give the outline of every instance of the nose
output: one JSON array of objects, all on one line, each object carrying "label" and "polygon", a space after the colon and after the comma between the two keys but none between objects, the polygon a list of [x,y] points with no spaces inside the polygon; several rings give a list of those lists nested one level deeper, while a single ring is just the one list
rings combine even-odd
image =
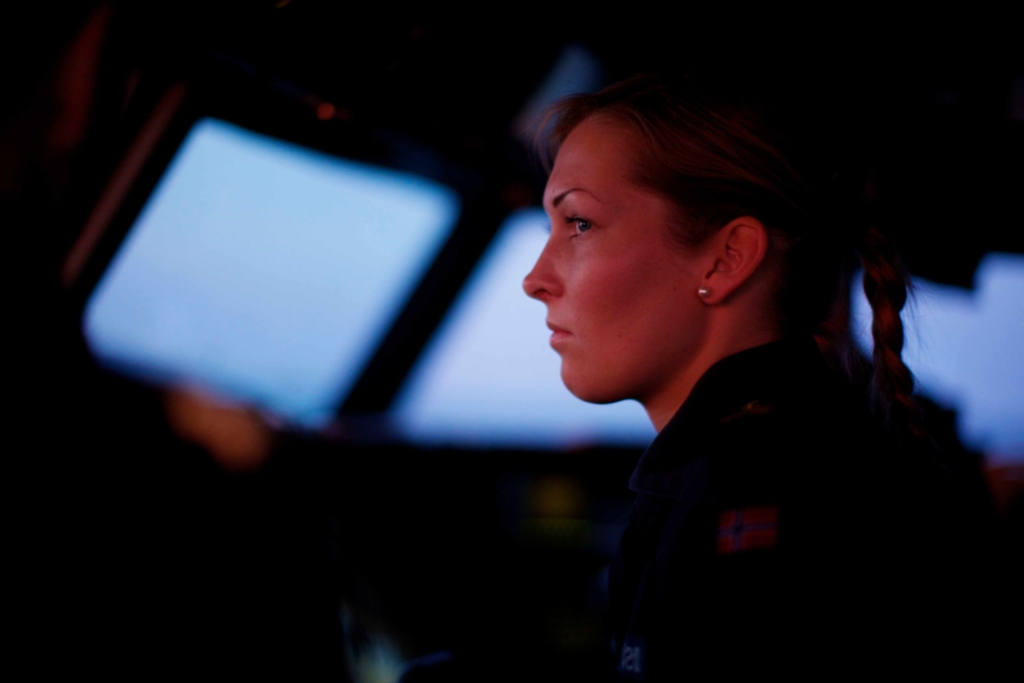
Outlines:
[{"label": "nose", "polygon": [[534,266],[524,279],[523,284],[523,289],[528,296],[547,303],[551,299],[561,294],[561,284],[554,267],[554,261],[550,239],[545,246]]}]

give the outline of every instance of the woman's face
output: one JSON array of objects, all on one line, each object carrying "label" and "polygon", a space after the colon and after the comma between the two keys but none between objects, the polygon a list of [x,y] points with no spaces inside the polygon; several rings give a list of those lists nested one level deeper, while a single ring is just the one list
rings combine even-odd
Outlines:
[{"label": "woman's face", "polygon": [[701,275],[697,254],[688,254],[670,242],[671,202],[629,181],[631,135],[620,126],[599,117],[590,117],[577,126],[562,144],[544,193],[544,207],[551,220],[551,235],[533,270],[524,278],[525,293],[547,304],[547,324],[552,330],[551,345],[562,357],[562,379],[574,396],[600,404],[634,397],[647,405],[689,366],[704,340],[705,308],[696,293]]}]

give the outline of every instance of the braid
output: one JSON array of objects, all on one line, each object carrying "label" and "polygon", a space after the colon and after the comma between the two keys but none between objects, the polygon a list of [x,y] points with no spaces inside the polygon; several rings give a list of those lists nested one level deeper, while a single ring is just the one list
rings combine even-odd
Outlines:
[{"label": "braid", "polygon": [[906,302],[910,285],[893,243],[877,229],[872,227],[867,230],[859,250],[864,270],[863,287],[873,312],[872,333],[874,344],[871,381],[873,406],[889,426],[899,431],[909,430],[916,438],[924,435],[920,410],[913,396],[914,380],[912,373],[902,360],[901,353],[904,343],[904,331],[900,313]]}]

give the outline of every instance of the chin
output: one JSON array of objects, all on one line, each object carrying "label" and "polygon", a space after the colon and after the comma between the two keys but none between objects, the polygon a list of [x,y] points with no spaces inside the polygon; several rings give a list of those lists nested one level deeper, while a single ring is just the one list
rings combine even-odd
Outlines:
[{"label": "chin", "polygon": [[576,397],[589,403],[604,404],[613,403],[630,398],[629,393],[607,381],[608,377],[599,373],[583,373],[568,369],[563,361],[561,373],[562,380],[567,389]]}]

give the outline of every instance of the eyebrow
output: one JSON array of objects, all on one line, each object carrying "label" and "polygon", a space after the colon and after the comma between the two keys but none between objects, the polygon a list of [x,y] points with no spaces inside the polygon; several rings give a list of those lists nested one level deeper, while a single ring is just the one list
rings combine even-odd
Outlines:
[{"label": "eyebrow", "polygon": [[591,195],[595,199],[597,199],[592,193],[587,190],[583,188],[578,187],[574,187],[564,191],[552,199],[552,207],[557,207],[566,196],[572,192],[581,191]]}]

